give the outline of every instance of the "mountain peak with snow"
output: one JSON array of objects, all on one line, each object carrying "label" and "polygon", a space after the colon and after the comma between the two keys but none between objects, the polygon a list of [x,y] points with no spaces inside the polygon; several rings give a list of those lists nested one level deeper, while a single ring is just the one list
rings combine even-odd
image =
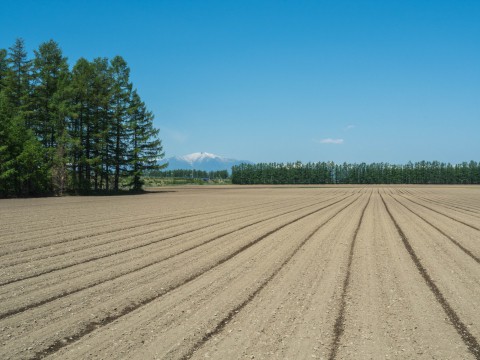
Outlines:
[{"label": "mountain peak with snow", "polygon": [[179,158],[191,163],[202,161],[206,159],[216,159],[216,158],[220,159],[223,158],[219,156],[211,153],[205,152],[198,152],[194,153],[178,157]]},{"label": "mountain peak with snow", "polygon": [[195,153],[179,156],[174,156],[160,161],[159,164],[163,164],[168,163],[166,170],[171,170],[188,169],[208,171],[217,171],[224,170],[231,171],[232,166],[241,164],[242,163],[253,163],[246,160],[239,160],[223,157],[212,153],[204,152],[195,152]]}]

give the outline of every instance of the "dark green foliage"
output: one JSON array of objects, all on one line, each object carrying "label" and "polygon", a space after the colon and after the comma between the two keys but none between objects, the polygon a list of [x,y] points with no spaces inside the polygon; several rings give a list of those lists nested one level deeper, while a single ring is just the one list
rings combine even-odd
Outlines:
[{"label": "dark green foliage", "polygon": [[141,189],[143,173],[147,170],[157,169],[156,160],[163,157],[161,142],[158,138],[158,130],[153,127],[153,114],[149,112],[136,91],[132,91],[132,85],[129,80],[129,69],[124,59],[118,56],[111,61],[105,58],[97,58],[91,62],[81,57],[71,71],[57,43],[52,40],[40,45],[32,62],[28,60],[23,40],[19,38],[8,52],[0,48],[0,196],[17,196],[55,193],[60,195],[65,191],[80,193],[117,191],[130,188],[136,190]]},{"label": "dark green foliage", "polygon": [[112,78],[111,99],[111,124],[109,137],[114,140],[111,149],[111,158],[113,162],[113,172],[114,182],[113,184],[115,192],[119,190],[119,182],[121,174],[126,171],[127,161],[127,151],[128,147],[126,142],[128,129],[128,115],[130,95],[132,90],[132,86],[129,81],[129,76],[130,70],[122,57],[116,56],[111,62],[111,74]]},{"label": "dark green foliage", "polygon": [[45,163],[45,150],[29,128],[28,130],[21,115],[15,113],[14,107],[10,104],[6,95],[0,91],[0,197],[16,195],[31,195],[48,193],[50,191],[49,182],[49,170]]},{"label": "dark green foliage", "polygon": [[30,101],[28,105],[29,115],[29,122],[39,140],[47,151],[47,164],[51,171],[51,181],[54,192],[60,195],[67,189],[67,172],[69,139],[68,124],[71,113],[70,89],[71,75],[68,67],[67,60],[56,42],[51,40],[40,45],[39,49],[35,52],[35,57],[33,63],[32,86]]},{"label": "dark green foliage", "polygon": [[72,74],[71,90],[73,103],[72,107],[73,111],[69,129],[70,137],[75,140],[71,143],[72,172],[71,187],[83,193],[88,193],[92,188],[95,192],[100,189],[110,190],[111,151],[113,140],[110,130],[112,126],[111,103],[111,92],[112,82],[108,60],[103,58],[97,58],[92,63],[81,57],[73,67]]},{"label": "dark green foliage", "polygon": [[157,170],[148,172],[148,176],[152,177],[171,178],[179,178],[202,179],[225,179],[229,178],[228,170],[212,171],[208,171],[210,172],[200,170],[186,169],[180,169],[178,170],[167,170],[161,171]]},{"label": "dark green foliage", "polygon": [[0,49],[0,91],[4,90],[5,85],[5,81],[7,74],[8,68],[7,51],[4,49]]},{"label": "dark green foliage", "polygon": [[301,162],[283,164],[279,163],[243,164],[232,167],[232,183],[237,184],[480,184],[480,163],[473,161],[454,165],[447,163],[441,163],[437,161],[429,162],[422,161],[414,164],[410,162],[405,165],[392,165],[387,163],[357,164],[335,164],[331,162],[323,162],[302,164]]},{"label": "dark green foliage", "polygon": [[6,59],[7,67],[4,79],[4,90],[8,100],[17,111],[24,111],[29,95],[30,74],[31,66],[31,61],[28,61],[23,39],[17,39],[14,45],[9,48],[10,51]]},{"label": "dark green foliage", "polygon": [[35,51],[35,58],[33,62],[32,91],[30,110],[34,113],[32,116],[32,126],[37,136],[45,148],[49,149],[52,160],[55,153],[53,149],[58,145],[57,138],[62,136],[66,128],[65,121],[68,114],[64,110],[65,92],[68,85],[70,73],[68,68],[67,59],[63,56],[58,44],[51,40],[48,42],[41,44],[38,51]]},{"label": "dark green foliage", "polygon": [[161,142],[158,138],[159,130],[153,127],[153,123],[154,115],[146,109],[145,103],[142,102],[136,91],[133,91],[130,103],[129,116],[129,137],[131,141],[128,151],[128,165],[131,181],[130,185],[135,190],[140,190],[143,184],[142,179],[145,171],[157,170],[166,166],[166,165],[159,166],[157,160],[164,156]]}]

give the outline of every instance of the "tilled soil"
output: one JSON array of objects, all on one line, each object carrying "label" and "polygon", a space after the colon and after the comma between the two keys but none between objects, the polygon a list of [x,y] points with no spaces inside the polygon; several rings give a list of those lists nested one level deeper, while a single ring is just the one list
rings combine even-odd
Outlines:
[{"label": "tilled soil", "polygon": [[65,359],[243,359],[480,359],[480,186],[373,186],[233,187],[183,187],[163,189],[143,195],[108,197],[78,197],[0,200],[0,359],[60,358]]}]

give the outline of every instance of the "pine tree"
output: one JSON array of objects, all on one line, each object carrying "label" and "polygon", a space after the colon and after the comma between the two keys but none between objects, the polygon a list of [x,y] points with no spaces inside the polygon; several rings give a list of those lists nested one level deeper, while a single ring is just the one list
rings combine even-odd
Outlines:
[{"label": "pine tree", "polygon": [[41,44],[35,52],[35,57],[33,63],[33,95],[31,109],[33,111],[32,122],[37,136],[46,149],[52,173],[52,189],[60,195],[65,189],[67,180],[66,165],[68,161],[68,149],[70,148],[67,122],[71,111],[69,99],[69,93],[70,74],[66,57],[63,56],[58,44],[51,40]]},{"label": "pine tree", "polygon": [[84,193],[94,190],[118,191],[121,184],[131,180],[131,186],[136,189],[142,188],[141,178],[145,170],[156,168],[156,158],[163,156],[161,142],[157,137],[159,132],[153,126],[153,114],[148,111],[138,95],[132,93],[128,65],[119,55],[110,61],[105,58],[98,58],[91,62],[81,58],[70,72],[67,61],[57,43],[51,40],[40,45],[32,61],[28,59],[23,40],[18,38],[9,51],[0,49],[0,194],[4,196],[50,192],[61,194],[68,189]]},{"label": "pine tree", "polygon": [[30,97],[30,72],[31,64],[27,59],[27,53],[22,39],[17,39],[7,56],[4,50],[0,52],[0,77],[1,81],[0,94],[0,192],[1,196],[14,195],[28,195],[49,192],[49,171],[44,159],[45,152],[30,129],[30,125],[27,120]]},{"label": "pine tree", "polygon": [[0,91],[0,197],[15,195],[31,195],[48,192],[49,190],[49,177],[48,168],[45,162],[44,150],[32,132],[26,126],[21,114],[16,113],[15,107],[10,102],[4,91]]},{"label": "pine tree", "polygon": [[5,76],[4,83],[7,98],[10,104],[15,108],[17,112],[24,111],[28,101],[30,76],[31,62],[27,60],[27,54],[23,39],[18,38],[13,46],[9,48],[10,52],[7,58],[8,69]]},{"label": "pine tree", "polygon": [[130,70],[125,61],[122,57],[116,56],[111,62],[112,85],[111,96],[111,121],[110,136],[113,141],[111,154],[114,170],[114,176],[113,191],[119,191],[119,183],[122,173],[125,169],[127,153],[127,134],[129,101],[131,96],[132,85],[129,81],[129,76]]},{"label": "pine tree", "polygon": [[4,49],[0,49],[0,91],[4,90],[5,86],[5,82],[7,74],[8,68],[7,51]]},{"label": "pine tree", "polygon": [[34,84],[33,91],[34,91],[33,104],[35,113],[34,126],[37,135],[44,146],[48,149],[56,146],[56,136],[61,136],[64,126],[61,107],[60,103],[62,98],[58,93],[63,91],[63,87],[67,85],[69,72],[67,60],[62,54],[61,50],[56,42],[51,40],[40,45],[39,49],[34,51],[35,57],[33,62],[34,68],[33,80]]},{"label": "pine tree", "polygon": [[72,99],[72,118],[70,122],[69,130],[72,140],[72,185],[75,191],[79,191],[83,193],[89,193],[91,186],[90,182],[91,172],[91,163],[90,159],[93,146],[93,132],[92,109],[93,97],[92,86],[94,75],[92,64],[84,58],[80,58],[73,68],[72,73],[71,89]]},{"label": "pine tree", "polygon": [[109,151],[112,146],[112,142],[109,137],[112,120],[111,107],[111,97],[112,79],[108,59],[106,58],[95,58],[92,64],[93,72],[92,92],[93,94],[93,115],[93,139],[94,137],[92,164],[93,170],[94,190],[103,189],[109,190],[110,172],[111,161]]},{"label": "pine tree", "polygon": [[8,99],[4,91],[0,91],[0,197],[4,197],[15,192],[15,178],[16,174],[15,165],[15,159],[12,153],[11,144],[11,133],[12,127],[11,120],[13,116],[12,106],[9,106]]},{"label": "pine tree", "polygon": [[131,178],[130,186],[136,191],[140,190],[144,184],[142,178],[145,171],[158,170],[167,166],[165,165],[159,166],[156,159],[164,157],[162,144],[158,137],[159,130],[154,128],[153,121],[154,118],[153,113],[147,110],[144,102],[142,102],[137,92],[133,90],[129,111],[130,118],[129,125],[129,137],[131,142],[129,152],[129,171]]}]

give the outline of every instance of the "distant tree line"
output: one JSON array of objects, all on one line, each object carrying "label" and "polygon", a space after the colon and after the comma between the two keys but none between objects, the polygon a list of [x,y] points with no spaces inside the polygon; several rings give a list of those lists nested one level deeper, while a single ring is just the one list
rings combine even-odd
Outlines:
[{"label": "distant tree line", "polygon": [[239,184],[480,184],[480,163],[472,161],[454,165],[436,161],[422,161],[403,165],[394,165],[387,163],[336,164],[332,162],[303,163],[299,162],[291,163],[275,163],[241,164],[232,168],[232,184]]},{"label": "distant tree line", "polygon": [[205,178],[214,179],[228,179],[229,175],[227,170],[213,171],[206,171],[190,169],[180,169],[176,170],[154,170],[148,172],[148,176],[155,177],[181,178],[203,179]]},{"label": "distant tree line", "polygon": [[163,157],[161,142],[158,137],[158,130],[153,127],[154,115],[149,111],[130,81],[130,70],[125,60],[119,56],[109,59],[100,57],[90,61],[80,57],[71,70],[58,44],[52,40],[41,44],[34,52],[34,59],[28,59],[23,39],[18,39],[8,50],[0,49],[0,196],[16,196],[55,193],[61,194],[65,191],[88,193],[95,191],[118,191],[122,188],[141,189],[142,177],[146,170],[158,168],[156,159]]}]

